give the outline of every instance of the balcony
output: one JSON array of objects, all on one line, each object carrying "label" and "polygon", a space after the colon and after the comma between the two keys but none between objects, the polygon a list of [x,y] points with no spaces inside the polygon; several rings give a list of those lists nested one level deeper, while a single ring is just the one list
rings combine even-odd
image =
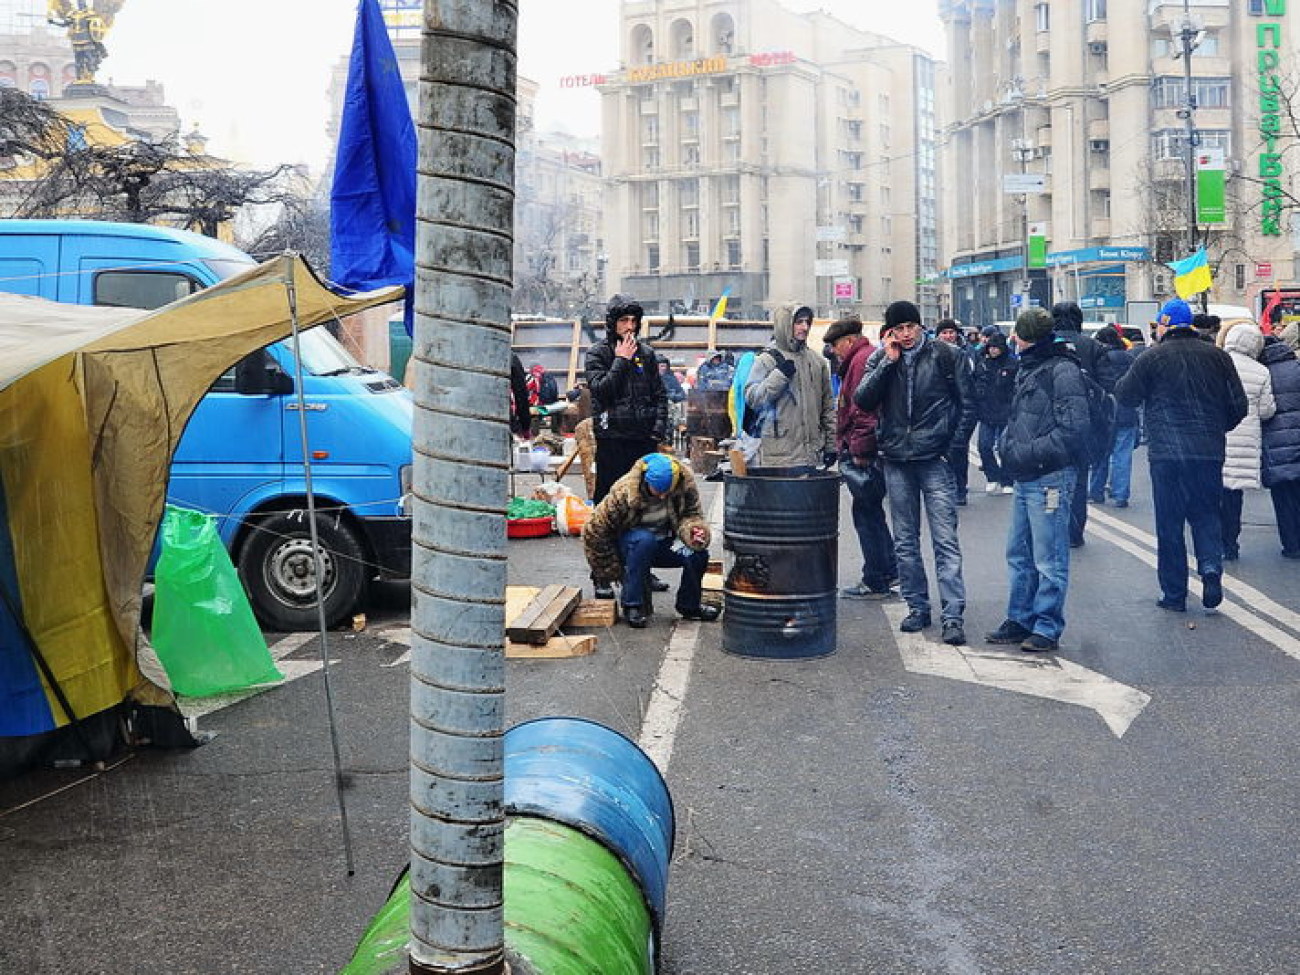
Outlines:
[{"label": "balcony", "polygon": [[1049,31],[1041,30],[1036,33],[1035,44],[1035,50],[1037,54],[1045,55],[1050,54],[1050,41],[1051,35]]},{"label": "balcony", "polygon": [[719,97],[719,103],[721,107],[735,107],[739,105],[739,93],[735,91],[723,91]]},{"label": "balcony", "polygon": [[1108,167],[1094,165],[1089,168],[1088,175],[1088,185],[1089,189],[1094,191],[1105,190],[1109,190],[1111,186],[1111,173]]},{"label": "balcony", "polygon": [[1038,127],[1035,134],[1035,143],[1038,147],[1049,150],[1052,145],[1052,126],[1049,124]]},{"label": "balcony", "polygon": [[1101,45],[1103,50],[1108,41],[1108,22],[1104,19],[1089,21],[1085,28],[1085,41],[1091,50],[1094,45]]},{"label": "balcony", "polygon": [[1105,241],[1109,241],[1111,234],[1111,221],[1109,217],[1095,217],[1090,220],[1089,238]]},{"label": "balcony", "polygon": [[1090,142],[1096,140],[1109,140],[1109,118],[1092,118],[1087,121],[1087,137]]}]

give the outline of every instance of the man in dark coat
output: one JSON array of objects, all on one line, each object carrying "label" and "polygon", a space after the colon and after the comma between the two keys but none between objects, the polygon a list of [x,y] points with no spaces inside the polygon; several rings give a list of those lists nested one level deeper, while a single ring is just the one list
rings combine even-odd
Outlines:
[{"label": "man in dark coat", "polygon": [[[1062,340],[1072,345],[1076,352],[1081,367],[1095,380],[1102,351],[1096,340],[1082,333],[1083,313],[1078,304],[1072,301],[1056,302],[1051,311],[1054,333]],[[1085,544],[1084,533],[1086,525],[1089,476],[1088,458],[1084,454],[1076,471],[1077,475],[1071,507],[1070,546],[1077,548]]]},{"label": "man in dark coat", "polygon": [[585,377],[591,393],[596,447],[596,488],[593,499],[598,504],[613,485],[641,457],[656,450],[667,439],[668,425],[667,397],[652,347],[637,337],[643,318],[643,308],[630,298],[617,294],[609,303],[606,315],[606,337],[588,348],[585,365]]},{"label": "man in dark coat", "polygon": [[901,591],[910,611],[899,627],[902,632],[917,632],[931,625],[930,596],[920,545],[922,502],[933,545],[941,607],[942,639],[951,646],[964,644],[965,592],[958,535],[957,489],[948,458],[954,443],[966,441],[976,419],[970,376],[958,350],[924,335],[920,312],[912,302],[896,301],[886,308],[882,330],[883,348],[870,358],[867,371],[853,398],[858,407],[869,412],[879,409],[878,448],[884,463]]},{"label": "man in dark coat", "polygon": [[[1089,502],[1098,504],[1105,503],[1108,486],[1111,503],[1118,508],[1128,507],[1130,497],[1132,454],[1137,444],[1139,417],[1136,409],[1116,404],[1115,425],[1108,456],[1093,467],[1090,475]],[[1104,351],[1098,362],[1096,379],[1103,389],[1113,394],[1117,384],[1131,367],[1136,353],[1124,347],[1121,333],[1116,328],[1102,328],[1095,338]]]},{"label": "man in dark coat", "polygon": [[1086,452],[1085,441],[1089,421],[1086,391],[1074,346],[1053,336],[1051,317],[1042,308],[1031,307],[1017,317],[1012,337],[1021,354],[1010,413],[1002,440],[1002,474],[1014,482],[1013,512],[1006,545],[1009,585],[1006,619],[986,639],[993,644],[1017,644],[1027,652],[1056,652],[1065,625],[1064,610],[1068,586],[1070,517],[1078,459]]},{"label": "man in dark coat", "polygon": [[1268,368],[1276,407],[1273,417],[1262,423],[1262,484],[1269,489],[1275,513],[1277,529],[1284,559],[1300,559],[1300,362],[1287,344],[1275,336],[1266,336],[1259,360]]},{"label": "man in dark coat", "polygon": [[1176,612],[1185,612],[1188,585],[1185,525],[1190,526],[1205,608],[1215,608],[1222,600],[1223,543],[1219,511],[1227,433],[1246,416],[1248,405],[1243,387],[1229,355],[1212,344],[1200,340],[1192,325],[1192,312],[1185,300],[1174,299],[1162,306],[1156,326],[1158,345],[1137,357],[1128,372],[1115,386],[1118,404],[1131,407],[1144,406],[1157,538],[1157,571],[1161,592],[1159,607]]},{"label": "man in dark coat", "polygon": [[852,498],[852,516],[863,559],[861,578],[855,585],[841,589],[841,597],[863,599],[885,599],[895,595],[890,583],[897,575],[893,538],[886,520],[883,504],[886,492],[884,474],[876,452],[877,415],[861,409],[853,401],[853,395],[864,373],[868,359],[875,349],[864,335],[861,319],[855,316],[832,323],[824,337],[839,362],[840,390],[837,399],[836,443],[839,459],[839,470]]},{"label": "man in dark coat", "polygon": [[1006,338],[997,330],[987,337],[975,367],[973,382],[979,430],[977,445],[986,482],[986,493],[1012,494],[1011,479],[1002,475],[998,454],[1002,433],[1009,416],[1018,362],[1009,352]]}]

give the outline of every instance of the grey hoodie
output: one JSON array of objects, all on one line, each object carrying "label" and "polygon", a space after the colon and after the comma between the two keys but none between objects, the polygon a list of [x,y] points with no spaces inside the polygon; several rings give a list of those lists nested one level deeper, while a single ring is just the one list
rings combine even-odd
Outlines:
[{"label": "grey hoodie", "polygon": [[[829,364],[824,356],[793,340],[793,320],[797,310],[795,306],[785,306],[776,311],[772,343],[754,359],[744,390],[746,403],[751,409],[767,412],[762,424],[758,465],[768,467],[816,466],[821,464],[823,452],[834,451],[835,425],[835,404],[831,392]],[[789,379],[775,366],[778,355],[794,363],[796,372]]]}]

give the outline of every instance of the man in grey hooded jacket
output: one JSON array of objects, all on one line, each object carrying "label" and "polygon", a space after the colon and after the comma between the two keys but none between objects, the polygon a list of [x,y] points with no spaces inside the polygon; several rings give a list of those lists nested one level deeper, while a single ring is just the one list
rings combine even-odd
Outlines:
[{"label": "man in grey hooded jacket", "polygon": [[813,318],[813,309],[803,306],[796,309],[782,308],[776,312],[772,342],[754,360],[744,390],[746,405],[760,415],[760,444],[757,462],[759,466],[788,468],[829,466],[836,458],[835,443],[836,415],[828,362],[822,354],[809,349],[807,341]]}]

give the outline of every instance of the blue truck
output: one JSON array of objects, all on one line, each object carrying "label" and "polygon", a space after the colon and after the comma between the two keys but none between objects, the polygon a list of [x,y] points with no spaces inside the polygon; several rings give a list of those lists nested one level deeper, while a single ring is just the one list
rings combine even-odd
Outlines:
[{"label": "blue truck", "polygon": [[[173,459],[167,493],[169,503],[212,513],[257,615],[265,627],[283,633],[317,626],[315,558],[310,542],[293,349],[288,341],[269,345],[233,365],[214,384],[193,413]],[[411,562],[410,510],[412,402],[408,391],[387,375],[358,363],[323,326],[301,332],[299,346],[324,579],[321,588],[327,625],[335,625],[360,610],[373,579],[409,579]],[[152,226],[75,220],[0,220],[0,290],[68,303],[155,309],[250,268],[254,260],[233,246],[186,231]]]}]

